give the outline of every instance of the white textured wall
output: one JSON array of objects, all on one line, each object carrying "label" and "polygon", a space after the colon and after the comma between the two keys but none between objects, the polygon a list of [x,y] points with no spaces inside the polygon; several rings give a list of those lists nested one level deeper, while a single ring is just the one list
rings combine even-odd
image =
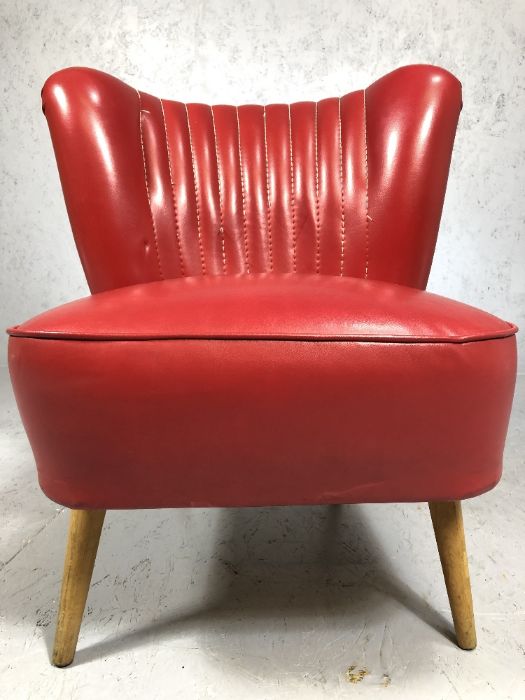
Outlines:
[{"label": "white textured wall", "polygon": [[[68,225],[46,124],[40,110],[39,90],[47,75],[68,65],[86,65],[110,72],[138,87],[159,95],[190,101],[220,101],[231,102],[317,99],[363,87],[384,73],[406,63],[431,62],[451,70],[464,84],[464,107],[456,143],[439,241],[429,289],[483,307],[523,326],[519,344],[523,345],[525,330],[525,0],[333,0],[315,3],[304,0],[218,0],[211,2],[156,0],[141,3],[112,0],[32,1],[0,0],[1,131],[0,326],[18,322],[48,307],[88,293]],[[2,337],[0,364],[5,364],[5,341]]]}]

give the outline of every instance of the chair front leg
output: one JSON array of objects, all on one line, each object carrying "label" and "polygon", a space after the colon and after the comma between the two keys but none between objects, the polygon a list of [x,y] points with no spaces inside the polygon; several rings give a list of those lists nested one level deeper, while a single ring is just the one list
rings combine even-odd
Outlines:
[{"label": "chair front leg", "polygon": [[466,650],[473,650],[476,646],[476,634],[471,590],[461,505],[460,501],[440,502],[429,502],[430,511],[450,605],[455,629],[458,646]]},{"label": "chair front leg", "polygon": [[73,510],[71,511],[58,618],[54,644],[52,661],[55,666],[62,667],[69,665],[73,660],[75,653],[81,623],[96,557],[98,546],[106,510]]}]

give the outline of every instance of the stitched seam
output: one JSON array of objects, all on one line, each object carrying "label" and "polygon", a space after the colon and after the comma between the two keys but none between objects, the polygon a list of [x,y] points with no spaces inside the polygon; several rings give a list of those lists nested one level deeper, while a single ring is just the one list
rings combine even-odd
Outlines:
[{"label": "stitched seam", "polygon": [[151,205],[151,200],[148,179],[143,135],[142,120],[142,116],[143,112],[140,92],[136,90],[138,96],[139,108],[139,126],[140,140],[143,164],[145,187],[149,208],[152,225],[154,242],[155,249],[160,278],[164,280],[164,275],[162,269],[159,251],[156,226]]},{"label": "stitched seam", "polygon": [[139,335],[123,332],[104,335],[67,333],[63,331],[32,331],[28,332],[16,331],[9,333],[10,337],[40,340],[60,340],[74,342],[108,342],[126,340],[141,342],[160,340],[227,340],[236,341],[240,340],[249,341],[295,341],[300,340],[319,342],[369,342],[381,344],[399,343],[412,345],[431,344],[448,345],[498,341],[514,337],[516,331],[505,332],[501,331],[494,332],[489,335],[452,335],[447,337],[427,335],[422,334],[417,336],[397,335],[383,336],[371,334],[357,334],[322,336],[309,333],[263,334],[252,334],[248,335],[236,334],[187,334],[183,335],[165,334],[149,334]]},{"label": "stitched seam", "polygon": [[320,273],[320,221],[319,198],[319,170],[318,147],[318,104],[316,101],[315,106],[314,130],[315,134],[315,177],[316,199],[315,206],[316,228],[316,254],[315,252],[316,273]]},{"label": "stitched seam", "polygon": [[365,204],[366,208],[365,227],[365,271],[364,278],[368,279],[369,263],[369,219],[370,221],[369,212],[369,174],[368,157],[367,134],[367,122],[366,99],[366,89],[363,93],[364,129],[364,142],[365,164],[366,185],[365,192]]},{"label": "stitched seam", "polygon": [[341,106],[341,99],[339,96],[338,101],[338,110],[339,132],[339,160],[340,174],[341,196],[341,248],[340,271],[340,275],[343,276],[344,272],[345,246],[346,241],[345,220],[344,180],[343,165],[342,127]]},{"label": "stitched seam", "polygon": [[226,253],[225,249],[224,226],[223,204],[222,193],[219,170],[220,170],[220,160],[218,148],[217,135],[213,107],[210,105],[214,137],[215,154],[216,158],[217,170],[218,192],[219,199],[220,221],[219,233],[221,242],[221,246],[223,269],[223,273],[226,274],[227,272]]},{"label": "stitched seam", "polygon": [[182,251],[178,210],[176,199],[174,182],[171,164],[171,155],[167,130],[164,107],[162,99],[159,100],[161,106],[166,144],[170,182],[172,191],[172,198],[176,229],[176,237],[178,248],[178,256],[182,275],[185,276],[185,269]]},{"label": "stitched seam", "polygon": [[244,181],[242,163],[242,152],[241,148],[240,125],[238,107],[236,106],[237,131],[238,139],[238,149],[239,159],[240,177],[242,201],[243,225],[243,230],[245,250],[246,273],[250,273],[248,240],[246,215],[245,204],[245,198]]},{"label": "stitched seam", "polygon": [[187,103],[185,106],[187,121],[192,167],[196,208],[197,228],[201,266],[203,275],[206,275],[206,266],[205,262],[202,238],[200,218],[200,211],[199,198],[196,175],[195,157],[194,152],[190,123]]},{"label": "stitched seam", "polygon": [[291,208],[292,230],[293,256],[293,272],[296,272],[297,244],[296,233],[295,210],[295,191],[294,172],[293,149],[292,133],[291,110],[291,106],[289,103],[288,107],[289,135],[290,170],[291,198]]},{"label": "stitched seam", "polygon": [[264,140],[265,154],[265,172],[266,182],[267,204],[267,226],[268,248],[269,266],[271,271],[273,271],[273,256],[272,239],[271,216],[271,203],[270,196],[269,173],[268,148],[267,143],[267,123],[266,108],[264,105],[263,110]]}]

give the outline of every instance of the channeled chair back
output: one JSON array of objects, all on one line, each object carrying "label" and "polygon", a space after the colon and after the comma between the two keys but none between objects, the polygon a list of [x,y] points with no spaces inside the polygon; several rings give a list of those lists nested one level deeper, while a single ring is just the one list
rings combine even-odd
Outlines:
[{"label": "channeled chair back", "polygon": [[181,276],[264,273],[313,273],[371,278],[424,288],[429,274],[443,202],[455,130],[461,105],[461,85],[449,72],[431,66],[418,65],[398,69],[367,88],[336,98],[290,104],[213,106],[163,100],[138,91],[104,72],[73,67],[52,75],[43,89],[44,110],[49,123],[72,227],[91,290],[95,292],[131,284]]}]

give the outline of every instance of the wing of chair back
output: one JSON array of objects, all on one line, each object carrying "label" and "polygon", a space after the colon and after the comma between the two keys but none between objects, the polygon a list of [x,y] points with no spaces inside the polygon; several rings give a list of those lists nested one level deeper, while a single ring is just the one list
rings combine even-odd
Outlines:
[{"label": "wing of chair back", "polygon": [[449,73],[433,66],[417,65],[398,69],[364,90],[314,103],[240,107],[199,105],[159,100],[99,71],[74,67],[54,74],[43,87],[43,105],[50,129],[72,228],[90,288],[94,292],[137,283],[188,275],[275,271],[345,275],[388,281],[421,288],[426,286],[438,230],[461,99],[461,83]]}]

